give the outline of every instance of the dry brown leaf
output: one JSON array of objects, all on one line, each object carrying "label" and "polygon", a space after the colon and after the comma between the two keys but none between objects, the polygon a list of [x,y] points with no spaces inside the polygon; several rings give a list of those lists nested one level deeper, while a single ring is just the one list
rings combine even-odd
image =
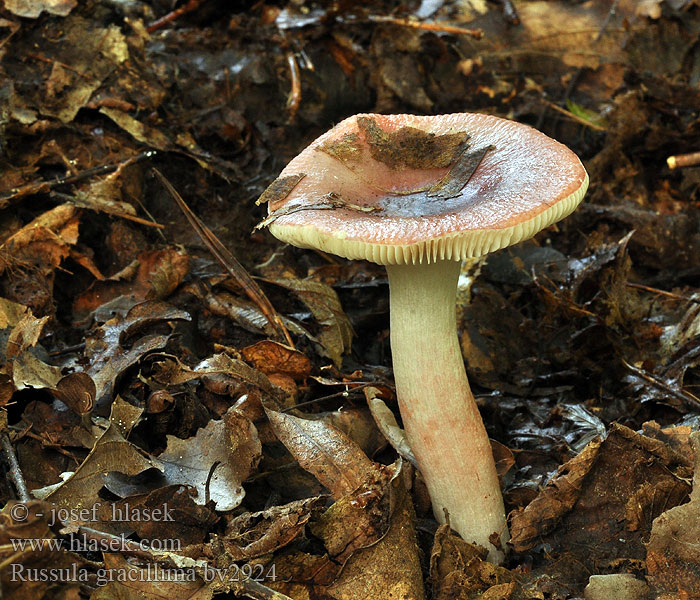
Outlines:
[{"label": "dry brown leaf", "polygon": [[36,345],[40,336],[44,326],[50,317],[35,318],[27,308],[27,312],[20,321],[16,323],[10,332],[7,342],[6,357],[8,360],[21,354],[27,349]]},{"label": "dry brown leaf", "polygon": [[303,380],[311,374],[311,361],[303,354],[295,349],[275,341],[264,340],[241,349],[241,354],[245,360],[253,364],[255,368],[266,374],[282,373],[289,376],[296,380]]},{"label": "dry brown leaf", "polygon": [[695,452],[695,461],[693,481],[693,489],[690,495],[690,502],[670,509],[664,512],[654,520],[649,541],[647,545],[646,563],[649,582],[654,586],[657,592],[670,592],[682,598],[700,598],[700,521],[698,517],[700,510],[700,433],[694,432],[691,437]]},{"label": "dry brown leaf", "polygon": [[508,599],[515,588],[514,575],[505,568],[489,563],[485,560],[487,553],[485,549],[469,543],[452,534],[448,525],[441,525],[436,532],[430,558],[430,578],[433,584],[433,600],[468,600],[478,594],[477,598]]},{"label": "dry brown leaf", "polygon": [[603,442],[591,442],[582,453],[561,467],[558,476],[523,510],[512,514],[513,545],[517,549],[527,549],[538,543],[547,544],[547,552],[567,574],[568,579],[583,584],[591,574],[595,574],[606,568],[613,568],[617,560],[642,561],[646,552],[644,544],[650,533],[653,520],[669,507],[676,506],[685,501],[689,492],[687,480],[691,469],[685,458],[668,447],[664,442],[643,436],[622,425],[614,424]]},{"label": "dry brown leaf", "polygon": [[255,428],[248,418],[232,407],[220,420],[213,420],[204,428],[199,430],[195,436],[186,440],[169,435],[167,449],[157,458],[163,466],[165,482],[170,485],[177,484],[188,485],[197,490],[197,494],[194,498],[197,504],[204,504],[209,500],[213,501],[217,510],[224,511],[231,510],[240,504],[245,494],[242,484],[260,460],[262,447]]},{"label": "dry brown leaf", "polygon": [[[3,560],[11,559],[11,563],[0,571],[0,582],[2,586],[4,598],[20,598],[24,600],[41,600],[54,592],[57,586],[55,582],[43,581],[38,577],[32,577],[31,573],[50,573],[49,569],[66,569],[65,573],[73,572],[88,576],[93,570],[90,563],[78,554],[52,548],[47,545],[42,549],[27,547],[14,553],[13,543],[25,543],[29,540],[46,540],[50,543],[54,543],[55,536],[49,525],[54,516],[53,508],[49,503],[33,500],[23,503],[12,500],[5,505],[0,515],[0,545],[4,549],[2,553]],[[81,583],[77,581],[61,581],[62,598],[78,598]]]},{"label": "dry brown leaf", "polygon": [[338,600],[373,600],[377,598],[402,598],[408,600],[420,600],[424,598],[423,584],[415,532],[415,516],[411,499],[407,491],[403,463],[399,461],[393,465],[376,467],[373,479],[364,484],[359,489],[335,502],[312,527],[312,531],[323,540],[330,555],[344,566],[337,578],[327,589],[330,596]]},{"label": "dry brown leaf", "polygon": [[512,513],[510,526],[511,534],[511,542],[516,551],[521,551],[531,548],[537,541],[541,537],[553,529],[564,515],[572,509],[578,498],[582,488],[583,481],[595,462],[602,442],[597,439],[589,443],[581,453],[560,467],[556,475],[532,502],[525,508]]},{"label": "dry brown leaf", "polygon": [[37,266],[46,274],[55,269],[70,252],[70,247],[77,242],[79,221],[81,211],[71,204],[63,204],[52,209],[36,218],[6,240],[0,247],[0,275],[4,272],[8,266],[32,264]]},{"label": "dry brown leaf", "polygon": [[103,486],[107,473],[117,472],[133,476],[152,468],[160,466],[138,448],[124,439],[117,426],[113,422],[96,442],[86,459],[63,482],[33,491],[36,496],[49,501],[60,507],[90,507],[99,501],[98,493]]},{"label": "dry brown leaf", "polygon": [[292,502],[281,506],[275,506],[260,512],[245,513],[232,519],[228,524],[224,536],[215,536],[206,546],[205,551],[213,560],[224,556],[226,561],[246,561],[275,551],[285,546],[301,535],[310,519],[321,510],[326,498],[319,496]]},{"label": "dry brown leaf", "polygon": [[[203,580],[197,577],[193,568],[179,570],[172,566],[158,566],[154,563],[141,561],[114,553],[103,553],[105,568],[105,577],[91,596],[91,600],[142,600],[146,597],[150,600],[211,600],[213,592]],[[113,579],[107,579],[113,573]]]},{"label": "dry brown leaf", "polygon": [[333,497],[337,499],[351,493],[372,477],[375,470],[374,463],[367,457],[359,446],[335,427],[323,421],[313,421],[266,408],[267,414],[275,434],[295,458],[301,467],[314,475],[318,481],[328,489]]}]

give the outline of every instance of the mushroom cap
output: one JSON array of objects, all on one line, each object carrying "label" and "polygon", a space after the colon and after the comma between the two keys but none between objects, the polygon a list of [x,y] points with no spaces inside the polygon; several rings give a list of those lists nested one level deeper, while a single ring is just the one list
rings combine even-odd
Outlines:
[{"label": "mushroom cap", "polygon": [[528,238],[572,212],[582,199],[588,186],[588,176],[578,157],[564,145],[526,125],[483,114],[463,113],[433,116],[361,114],[349,117],[314,141],[287,165],[258,201],[269,202],[268,228],[278,239],[302,248],[314,248],[351,259],[365,259],[380,264],[401,264],[477,257]]}]

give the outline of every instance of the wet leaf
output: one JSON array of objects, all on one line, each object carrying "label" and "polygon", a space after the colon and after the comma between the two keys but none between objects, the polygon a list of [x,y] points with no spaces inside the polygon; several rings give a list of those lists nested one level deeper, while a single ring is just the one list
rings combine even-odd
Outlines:
[{"label": "wet leaf", "polygon": [[[131,308],[123,318],[118,316],[108,321],[91,334],[86,341],[85,355],[89,361],[89,368],[87,372],[92,378],[96,387],[96,402],[109,400],[116,380],[127,369],[148,353],[164,347],[171,334],[150,334],[139,337],[136,336],[141,330],[158,323],[176,320],[189,320],[190,316],[185,312],[158,301],[147,301]],[[123,346],[132,339],[129,349]]]}]

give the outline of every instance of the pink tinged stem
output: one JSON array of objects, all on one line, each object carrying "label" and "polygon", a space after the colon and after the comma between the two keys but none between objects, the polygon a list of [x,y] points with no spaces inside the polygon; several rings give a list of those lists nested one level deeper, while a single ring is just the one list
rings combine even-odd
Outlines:
[{"label": "pink tinged stem", "polygon": [[467,542],[474,542],[487,548],[491,562],[500,562],[504,554],[489,541],[493,533],[504,544],[509,538],[501,492],[489,440],[468,382],[457,334],[456,317],[456,292],[461,262],[453,261],[440,261],[432,264],[387,266],[390,285],[391,342],[394,373],[400,410],[408,440],[416,457],[430,494],[436,519],[441,523],[445,522],[444,508],[448,511],[451,525]]}]

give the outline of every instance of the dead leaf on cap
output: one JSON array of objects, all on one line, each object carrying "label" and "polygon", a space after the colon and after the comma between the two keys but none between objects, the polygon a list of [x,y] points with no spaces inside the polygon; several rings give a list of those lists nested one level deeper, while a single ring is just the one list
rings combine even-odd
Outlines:
[{"label": "dead leaf on cap", "polygon": [[456,160],[449,172],[437,183],[430,188],[426,194],[429,197],[435,197],[443,199],[453,198],[459,195],[479,166],[487,152],[496,148],[492,144],[470,152],[464,151]]},{"label": "dead leaf on cap", "polygon": [[256,202],[256,204],[275,203],[285,199],[294,188],[306,175],[305,173],[300,173],[283,177],[279,177],[270,184],[261,195]]},{"label": "dead leaf on cap", "polygon": [[275,341],[265,340],[241,349],[241,354],[246,361],[253,364],[255,368],[266,374],[281,373],[290,376],[296,380],[302,380],[309,376],[311,371],[311,362],[307,356],[295,349]]},{"label": "dead leaf on cap", "polygon": [[452,165],[463,152],[471,135],[465,132],[438,135],[409,126],[405,126],[393,132],[387,132],[377,125],[376,120],[372,117],[357,117],[358,127],[363,134],[369,147],[372,158],[396,170],[407,168],[422,169],[444,168]]}]

